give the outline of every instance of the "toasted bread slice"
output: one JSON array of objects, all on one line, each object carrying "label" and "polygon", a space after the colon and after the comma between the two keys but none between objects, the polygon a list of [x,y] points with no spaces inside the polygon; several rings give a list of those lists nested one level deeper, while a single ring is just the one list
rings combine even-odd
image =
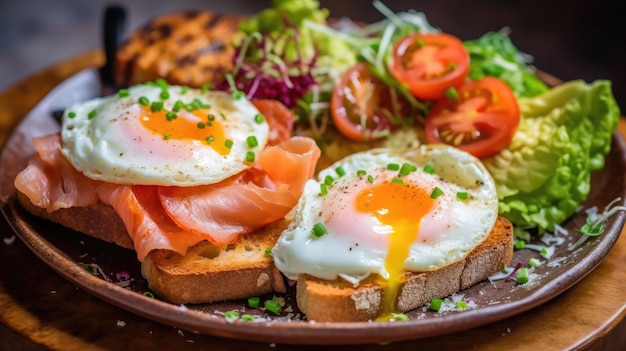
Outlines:
[{"label": "toasted bread slice", "polygon": [[142,28],[133,32],[129,39],[116,51],[116,82],[120,88],[164,77],[170,84],[185,85],[199,89],[204,83],[221,81],[225,74],[231,71],[233,66],[232,61],[235,50],[233,45],[239,24],[244,17],[243,15],[221,15],[206,11],[187,11],[160,15],[153,18]]},{"label": "toasted bread slice", "polygon": [[142,275],[149,281],[149,286],[159,297],[172,303],[183,304],[205,303],[244,298],[274,291],[286,292],[283,276],[274,265],[271,255],[266,254],[266,249],[273,247],[281,233],[286,227],[288,222],[284,220],[268,226],[251,234],[240,237],[237,242],[224,248],[217,247],[205,241],[192,246],[184,256],[168,250],[153,250],[142,263]]},{"label": "toasted bread slice", "polygon": [[54,222],[79,232],[102,240],[108,242],[113,243],[128,249],[134,250],[134,245],[127,231],[123,222],[112,207],[101,203],[85,207],[76,207],[61,209],[50,213],[46,209],[35,206],[26,195],[18,191],[17,194],[17,201],[22,207],[35,216]]},{"label": "toasted bread slice", "polygon": [[[421,306],[435,298],[442,298],[467,288],[481,281],[510,264],[513,256],[513,247],[514,237],[512,224],[503,217],[498,217],[494,227],[487,239],[462,260],[438,270],[428,272],[406,273],[406,280],[400,290],[397,302],[397,306],[400,311],[405,312]],[[300,310],[306,314],[308,320],[323,322],[335,322],[366,321],[374,319],[381,311],[383,290],[381,286],[375,283],[375,277],[372,275],[356,286],[342,279],[329,281],[302,274],[297,281],[297,304]]]},{"label": "toasted bread slice", "polygon": [[[201,242],[190,248],[184,256],[168,250],[153,250],[142,263],[142,274],[157,297],[176,304],[191,303],[203,303],[244,298],[274,291],[282,292],[286,290],[282,275],[275,266],[272,258],[265,253],[266,248],[272,247],[287,224],[285,220],[270,225],[253,233],[239,238],[235,243],[222,248],[214,246],[208,242]],[[26,195],[18,192],[18,203],[29,212],[37,216],[99,239],[130,249],[134,247],[122,221],[113,208],[101,203],[92,206],[61,209],[50,213],[43,209],[32,204]]]}]

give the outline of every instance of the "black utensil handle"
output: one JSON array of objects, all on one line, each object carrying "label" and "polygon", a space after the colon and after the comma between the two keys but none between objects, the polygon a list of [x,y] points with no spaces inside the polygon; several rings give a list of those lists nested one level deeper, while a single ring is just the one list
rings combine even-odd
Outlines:
[{"label": "black utensil handle", "polygon": [[116,86],[115,79],[115,56],[118,48],[124,39],[124,35],[126,16],[126,10],[120,5],[110,5],[105,9],[103,21],[103,42],[105,57],[105,64],[100,70],[101,79],[103,87],[103,90],[109,89],[114,90]]}]

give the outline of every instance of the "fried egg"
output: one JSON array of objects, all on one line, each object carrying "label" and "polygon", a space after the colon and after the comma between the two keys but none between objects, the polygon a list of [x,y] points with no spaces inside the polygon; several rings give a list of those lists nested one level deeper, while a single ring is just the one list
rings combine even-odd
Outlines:
[{"label": "fried egg", "polygon": [[252,103],[244,97],[237,97],[230,93],[219,91],[208,91],[164,84],[144,84],[121,90],[118,94],[75,104],[65,111],[61,131],[63,154],[75,168],[90,178],[117,184],[124,184],[192,186],[217,183],[252,166],[255,154],[267,144],[269,127]]},{"label": "fried egg", "polygon": [[288,278],[296,280],[300,274],[308,274],[322,279],[333,280],[340,277],[356,285],[371,274],[376,274],[385,290],[383,308],[388,312],[393,311],[396,297],[404,273],[436,270],[461,260],[489,235],[497,219],[498,201],[494,182],[480,161],[472,155],[450,146],[437,146],[424,145],[404,150],[392,149],[375,149],[351,155],[320,172],[317,179],[309,180],[295,210],[293,222],[282,234],[272,251],[276,265]]}]

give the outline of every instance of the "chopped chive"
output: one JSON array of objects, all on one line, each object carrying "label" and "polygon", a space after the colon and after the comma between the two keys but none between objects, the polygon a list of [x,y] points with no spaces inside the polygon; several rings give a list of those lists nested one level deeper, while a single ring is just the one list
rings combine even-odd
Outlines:
[{"label": "chopped chive", "polygon": [[97,114],[96,110],[91,110],[88,114],[88,119],[90,119],[94,118]]},{"label": "chopped chive", "polygon": [[265,249],[265,256],[271,256],[272,254],[272,249],[273,248],[269,247]]},{"label": "chopped chive", "polygon": [[253,297],[249,297],[247,301],[248,302],[248,306],[252,308],[258,308],[260,304],[260,297],[255,296]]},{"label": "chopped chive", "polygon": [[421,48],[425,46],[425,44],[423,40],[419,38],[415,40],[415,45],[419,48]]},{"label": "chopped chive", "polygon": [[170,135],[163,135],[163,140],[170,140],[171,136],[170,138]]},{"label": "chopped chive", "polygon": [[97,274],[98,273],[98,269],[96,265],[94,264],[85,264],[84,267],[86,270],[93,274]]},{"label": "chopped chive", "polygon": [[229,139],[228,139],[224,142],[224,146],[229,149],[231,149],[233,145],[233,141]]},{"label": "chopped chive", "polygon": [[198,98],[194,98],[191,103],[191,107],[192,105],[193,109],[197,109],[201,107],[203,105],[202,101]]},{"label": "chopped chive", "polygon": [[254,121],[259,124],[265,121],[265,120],[264,116],[260,114],[256,114],[254,118]]},{"label": "chopped chive", "polygon": [[457,64],[453,62],[450,62],[448,65],[448,66],[450,69],[451,70],[455,70],[457,68]]},{"label": "chopped chive", "polygon": [[536,258],[530,258],[528,262],[528,264],[532,267],[537,267],[541,265],[541,261]]},{"label": "chopped chive", "polygon": [[150,102],[148,98],[144,96],[142,96],[138,99],[138,103],[144,106],[146,106],[150,104]]},{"label": "chopped chive", "polygon": [[338,176],[341,177],[345,176],[346,174],[346,173],[343,167],[342,166],[338,166],[335,170]]},{"label": "chopped chive", "polygon": [[392,183],[397,184],[404,184],[404,180],[400,178],[395,178],[395,176],[392,180]]},{"label": "chopped chive", "polygon": [[209,137],[205,138],[205,141],[208,143],[206,144],[211,144],[214,140],[215,138],[212,136],[207,136]]},{"label": "chopped chive", "polygon": [[332,185],[333,181],[334,183],[334,178],[332,176],[328,175],[324,178],[324,183],[327,185]]},{"label": "chopped chive", "polygon": [[320,222],[317,222],[313,227],[311,231],[312,234],[317,237],[320,237],[327,233],[327,230],[325,226]]},{"label": "chopped chive", "polygon": [[442,191],[439,187],[435,187],[430,195],[431,200],[432,199],[435,199],[442,195],[443,193],[443,189]]},{"label": "chopped chive", "polygon": [[239,312],[234,310],[230,310],[232,311],[226,311],[224,312],[224,316],[228,319],[238,319],[239,317]]},{"label": "chopped chive", "polygon": [[402,313],[393,313],[393,319],[396,321],[405,321],[409,320],[409,318],[406,314]]},{"label": "chopped chive", "polygon": [[516,239],[514,243],[514,249],[516,250],[520,250],[524,249],[526,244],[524,240],[518,240]]},{"label": "chopped chive", "polygon": [[239,90],[233,90],[232,95],[235,100],[239,100],[245,97],[245,93]]},{"label": "chopped chive", "polygon": [[160,93],[160,98],[164,100],[169,99],[170,96],[168,91],[164,90]]},{"label": "chopped chive", "polygon": [[141,294],[143,295],[150,298],[154,299],[155,297],[153,293],[149,291],[146,291]]},{"label": "chopped chive", "polygon": [[212,84],[210,83],[206,83],[202,85],[201,89],[201,93],[205,94],[208,90],[212,88]]},{"label": "chopped chive", "polygon": [[177,118],[177,114],[175,112],[169,111],[166,114],[166,118],[169,122],[170,121]]},{"label": "chopped chive", "polygon": [[374,181],[374,177],[372,175],[368,175],[367,180],[369,181],[367,182],[373,183]]},{"label": "chopped chive", "polygon": [[202,129],[206,128],[206,124],[203,122],[198,122],[197,124],[197,128]]},{"label": "chopped chive", "polygon": [[172,109],[174,112],[178,112],[184,107],[184,103],[182,101],[178,100],[177,100],[174,105]]},{"label": "chopped chive", "polygon": [[323,196],[324,195],[328,194],[328,188],[327,184],[323,183],[321,183],[320,186],[320,192]]},{"label": "chopped chive", "polygon": [[224,112],[220,112],[220,117],[221,115],[222,120],[226,121],[227,119],[226,114],[225,116]]},{"label": "chopped chive", "polygon": [[213,114],[208,114],[207,116],[207,120],[210,122],[214,121],[215,119],[215,115]]},{"label": "chopped chive", "polygon": [[246,154],[246,160],[249,164],[250,163],[254,162],[255,158],[255,153],[252,151],[248,151]]},{"label": "chopped chive", "polygon": [[412,172],[417,170],[417,167],[414,165],[407,163],[403,163],[403,164],[400,169],[400,174],[403,176],[405,176],[411,173]]},{"label": "chopped chive", "polygon": [[423,171],[428,174],[433,174],[435,173],[435,169],[433,165],[432,165],[429,164],[424,166]]},{"label": "chopped chive", "polygon": [[457,309],[465,310],[467,307],[467,302],[462,300],[460,300],[455,303]]},{"label": "chopped chive", "polygon": [[246,142],[247,140],[247,145],[251,148],[258,146],[258,141],[255,136],[248,136]]},{"label": "chopped chive", "polygon": [[243,314],[240,319],[247,322],[254,321],[254,316],[249,314]]},{"label": "chopped chive", "polygon": [[400,169],[400,165],[396,163],[390,163],[387,165],[387,169],[390,170],[398,170]]},{"label": "chopped chive", "polygon": [[153,112],[157,112],[162,110],[163,108],[163,102],[159,101],[156,101],[151,103],[151,111]]},{"label": "chopped chive", "polygon": [[362,176],[366,174],[366,171],[364,170],[357,170],[356,174],[358,175],[356,176]]},{"label": "chopped chive", "polygon": [[543,247],[542,247],[540,251],[541,256],[542,255],[546,255],[548,252],[547,248]]},{"label": "chopped chive", "polygon": [[281,307],[280,303],[274,300],[266,300],[264,303],[265,308],[269,311],[277,315],[278,314],[282,311],[282,307]]},{"label": "chopped chive", "polygon": [[518,283],[522,284],[528,282],[529,278],[529,269],[526,267],[523,267],[519,268],[516,274],[516,279]]},{"label": "chopped chive", "polygon": [[68,113],[68,117],[70,118],[74,118],[76,117],[76,113],[72,111]]},{"label": "chopped chive", "polygon": [[448,99],[453,100],[458,98],[458,92],[455,87],[448,87],[444,92],[444,96]]},{"label": "chopped chive", "polygon": [[467,200],[468,196],[468,193],[466,192],[457,192],[457,194],[456,195],[459,200]]},{"label": "chopped chive", "polygon": [[129,95],[129,91],[126,89],[120,89],[118,92],[118,97],[122,98],[130,96]]},{"label": "chopped chive", "polygon": [[431,301],[430,306],[430,310],[437,311],[441,308],[441,304],[443,303],[443,300],[438,298],[433,298]]},{"label": "chopped chive", "polygon": [[155,84],[163,89],[165,89],[169,87],[169,83],[164,79],[162,78],[158,78],[155,80]]}]

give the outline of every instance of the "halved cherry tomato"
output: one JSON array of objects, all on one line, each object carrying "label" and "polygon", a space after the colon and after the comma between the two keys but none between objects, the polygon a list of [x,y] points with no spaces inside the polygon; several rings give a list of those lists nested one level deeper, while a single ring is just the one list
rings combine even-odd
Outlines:
[{"label": "halved cherry tomato", "polygon": [[495,154],[509,145],[517,129],[520,119],[520,110],[516,99],[512,91],[504,81],[494,77],[485,77],[479,80],[466,82],[458,91],[458,96],[452,99],[442,98],[435,103],[425,121],[425,130],[428,143],[444,143],[452,145],[468,152],[479,158],[483,158]]},{"label": "halved cherry tomato", "polygon": [[470,64],[470,57],[461,40],[454,36],[443,33],[418,33],[401,38],[394,43],[392,57],[390,61],[390,71],[398,81],[405,84],[415,97],[425,100],[435,100],[443,97],[446,90],[451,87],[458,88],[463,84],[467,76]]},{"label": "halved cherry tomato", "polygon": [[402,96],[380,80],[362,63],[358,63],[344,73],[339,81],[334,87],[331,99],[331,114],[336,128],[345,136],[356,141],[364,141],[377,139],[386,135],[402,125],[402,120],[411,114],[411,106]]}]

